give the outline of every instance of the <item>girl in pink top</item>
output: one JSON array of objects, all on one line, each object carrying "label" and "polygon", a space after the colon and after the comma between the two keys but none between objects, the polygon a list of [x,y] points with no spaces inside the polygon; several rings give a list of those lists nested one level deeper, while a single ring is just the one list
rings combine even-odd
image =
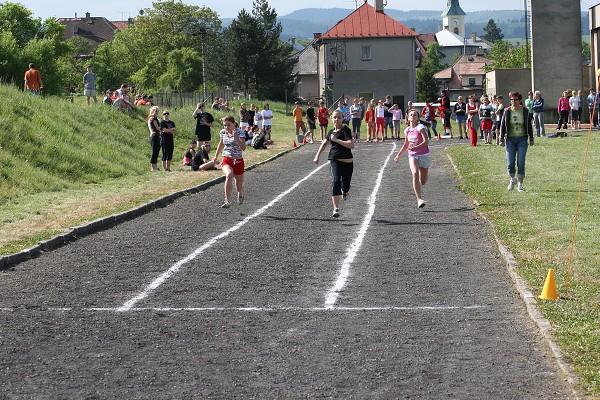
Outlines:
[{"label": "girl in pink top", "polygon": [[419,114],[415,109],[408,112],[408,120],[409,124],[405,130],[405,143],[395,157],[394,159],[397,163],[400,157],[403,152],[408,150],[409,162],[412,175],[413,187],[417,200],[418,209],[425,207],[426,203],[421,197],[421,188],[427,181],[428,173],[428,169],[430,165],[429,155],[428,138],[426,127],[419,122]]}]

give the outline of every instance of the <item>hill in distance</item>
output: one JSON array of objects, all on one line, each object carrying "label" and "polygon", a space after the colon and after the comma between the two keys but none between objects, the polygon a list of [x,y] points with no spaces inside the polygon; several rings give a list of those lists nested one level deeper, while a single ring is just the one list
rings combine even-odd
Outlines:
[{"label": "hill in distance", "polygon": [[[308,8],[295,11],[289,14],[277,17],[283,26],[282,39],[286,40],[292,37],[299,39],[312,39],[314,33],[324,33],[351,13],[354,9],[334,8]],[[505,39],[525,37],[524,10],[495,10],[493,11],[480,11],[467,13],[465,20],[465,28],[467,33],[475,32],[480,36],[484,34],[483,29],[491,18],[501,30]],[[442,20],[441,15],[443,10],[436,11],[428,10],[412,10],[406,11],[391,9],[385,9],[386,14],[419,33],[436,33],[442,28]],[[582,35],[589,34],[587,30],[589,18],[587,12],[582,12]],[[223,19],[223,26],[228,26],[232,19]]]}]

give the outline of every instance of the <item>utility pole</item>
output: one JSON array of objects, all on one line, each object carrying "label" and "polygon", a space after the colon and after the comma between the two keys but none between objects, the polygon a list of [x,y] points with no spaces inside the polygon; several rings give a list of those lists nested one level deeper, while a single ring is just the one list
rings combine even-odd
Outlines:
[{"label": "utility pole", "polygon": [[206,101],[207,97],[207,77],[206,73],[205,52],[205,43],[207,32],[205,28],[200,28],[199,35],[200,33],[201,39],[201,46],[202,66],[203,88],[203,102]]}]

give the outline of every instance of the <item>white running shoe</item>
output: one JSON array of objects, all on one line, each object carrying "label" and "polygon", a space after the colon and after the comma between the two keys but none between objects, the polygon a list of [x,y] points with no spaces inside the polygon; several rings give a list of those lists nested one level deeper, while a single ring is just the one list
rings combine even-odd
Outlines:
[{"label": "white running shoe", "polygon": [[426,201],[422,200],[424,199],[419,199],[418,202],[418,208],[424,208],[426,205]]},{"label": "white running shoe", "polygon": [[230,208],[231,205],[229,201],[227,200],[225,200],[223,204],[222,203],[221,208],[228,209],[226,208]]},{"label": "white running shoe", "polygon": [[508,185],[507,190],[509,191],[513,190],[517,181],[516,179],[512,178],[511,179]]},{"label": "white running shoe", "polygon": [[522,183],[519,183],[518,186],[518,192],[524,192],[525,190]]},{"label": "white running shoe", "polygon": [[338,208],[334,208],[332,215],[333,218],[338,218],[340,216],[340,212]]}]

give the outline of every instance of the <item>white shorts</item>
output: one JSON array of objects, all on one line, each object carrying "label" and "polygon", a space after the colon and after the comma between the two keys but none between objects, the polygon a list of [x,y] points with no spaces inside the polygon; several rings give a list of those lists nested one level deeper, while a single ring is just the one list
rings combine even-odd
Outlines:
[{"label": "white shorts", "polygon": [[429,154],[425,154],[423,155],[419,155],[409,156],[409,159],[414,159],[417,161],[420,168],[424,168],[428,169],[430,166],[430,159]]},{"label": "white shorts", "polygon": [[84,88],[84,96],[96,97],[96,89],[88,89]]}]

